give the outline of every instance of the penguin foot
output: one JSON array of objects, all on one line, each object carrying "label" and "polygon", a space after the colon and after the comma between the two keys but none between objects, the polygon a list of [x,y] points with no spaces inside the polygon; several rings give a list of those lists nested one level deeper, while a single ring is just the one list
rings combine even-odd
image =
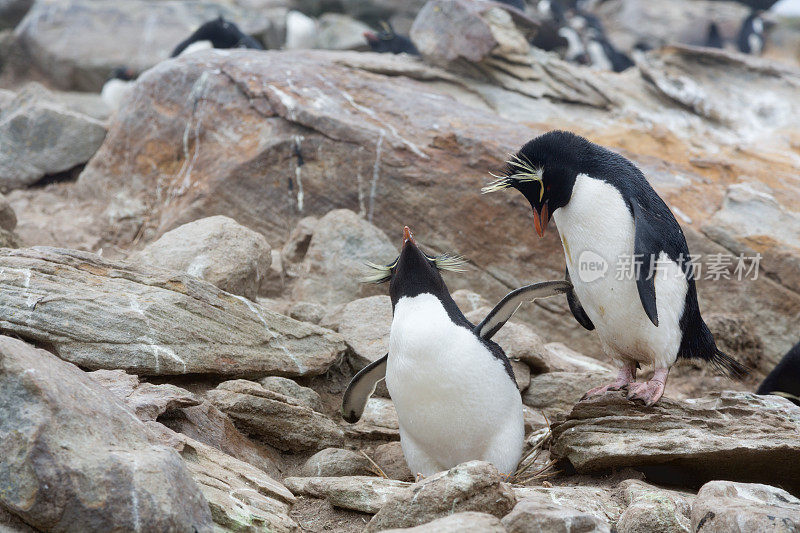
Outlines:
[{"label": "penguin foot", "polygon": [[581,399],[582,401],[593,396],[603,394],[608,391],[617,391],[627,388],[631,382],[635,379],[636,369],[635,364],[627,363],[621,368],[615,381],[608,385],[593,388],[586,393]]},{"label": "penguin foot", "polygon": [[627,399],[630,401],[640,401],[644,402],[646,406],[651,406],[658,402],[664,393],[666,381],[669,370],[668,368],[655,369],[653,378],[645,382],[634,382],[629,384]]},{"label": "penguin foot", "polygon": [[593,388],[586,392],[581,399],[581,401],[585,400],[591,397],[603,394],[609,391],[618,391],[627,388],[629,383],[618,380],[608,385]]}]

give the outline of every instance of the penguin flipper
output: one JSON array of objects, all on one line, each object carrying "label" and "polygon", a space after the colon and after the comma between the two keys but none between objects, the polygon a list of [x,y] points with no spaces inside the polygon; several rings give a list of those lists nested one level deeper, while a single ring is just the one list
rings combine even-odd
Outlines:
[{"label": "penguin flipper", "polygon": [[546,298],[569,291],[572,287],[571,282],[564,280],[557,280],[537,283],[522,287],[507,294],[487,315],[474,329],[475,333],[483,339],[488,340],[510,319],[522,303],[540,298]]},{"label": "penguin flipper", "polygon": [[355,423],[361,418],[367,402],[375,390],[379,381],[385,378],[388,354],[368,365],[356,374],[350,382],[343,396],[342,405],[342,416],[344,420],[350,423]]},{"label": "penguin flipper", "polygon": [[[567,301],[570,309],[577,322],[586,329],[590,331],[594,330],[595,327],[583,308],[573,288],[570,288],[567,292]],[[566,281],[571,283],[568,268],[565,272]]]},{"label": "penguin flipper", "polygon": [[635,270],[637,288],[642,305],[650,321],[657,327],[658,322],[655,287],[655,262],[661,250],[659,232],[646,218],[636,199],[631,201],[634,218],[635,231],[633,260],[638,264]]}]

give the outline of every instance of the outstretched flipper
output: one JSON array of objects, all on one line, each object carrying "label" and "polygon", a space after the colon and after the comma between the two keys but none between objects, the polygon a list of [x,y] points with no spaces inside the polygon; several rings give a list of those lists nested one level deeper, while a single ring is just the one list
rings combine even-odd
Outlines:
[{"label": "outstretched flipper", "polygon": [[379,381],[385,378],[388,354],[368,365],[356,374],[350,382],[344,394],[342,404],[342,416],[344,420],[350,423],[355,423],[361,418],[367,402],[375,390]]},{"label": "outstretched flipper", "polygon": [[513,315],[522,303],[565,293],[572,288],[571,282],[560,280],[558,281],[549,281],[537,283],[522,287],[507,294],[473,330],[482,338],[489,341]]},{"label": "outstretched flipper", "polygon": [[663,239],[656,227],[648,221],[637,201],[632,199],[631,204],[633,212],[635,228],[634,251],[634,260],[638,263],[635,274],[638,292],[643,307],[650,321],[657,327],[658,322],[655,287],[655,278],[656,274],[655,263],[661,251],[661,243]]},{"label": "outstretched flipper", "polygon": [[[572,314],[581,326],[590,331],[595,329],[595,327],[583,308],[573,288],[570,288],[567,292],[567,301]],[[565,269],[565,275],[566,281],[571,283],[570,277],[568,269]]]}]

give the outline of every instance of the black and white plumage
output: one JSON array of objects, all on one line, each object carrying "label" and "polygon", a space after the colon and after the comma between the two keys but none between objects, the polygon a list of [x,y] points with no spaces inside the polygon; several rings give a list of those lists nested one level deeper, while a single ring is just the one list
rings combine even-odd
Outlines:
[{"label": "black and white plumage", "polygon": [[379,272],[371,281],[388,281],[393,310],[389,353],[360,372],[353,378],[343,398],[342,413],[346,421],[355,422],[363,412],[367,400],[378,381],[384,377],[398,415],[402,448],[407,462],[413,472],[428,475],[470,460],[483,460],[493,463],[502,473],[513,474],[521,455],[524,435],[521,397],[509,362],[502,348],[490,339],[506,322],[523,302],[563,293],[571,286],[565,281],[546,282],[518,289],[507,295],[476,327],[469,322],[454,302],[439,271],[458,268],[458,259],[445,256],[433,257],[422,252],[406,226],[402,251],[391,265],[377,267]]},{"label": "black and white plumage", "polygon": [[708,26],[706,38],[704,44],[705,47],[712,48],[716,48],[720,49],[724,47],[724,41],[721,34],[719,27],[716,22],[711,21]]},{"label": "black and white plumage", "polygon": [[263,46],[257,40],[241,31],[236,24],[226,20],[221,16],[216,19],[204,23],[186,39],[176,46],[169,57],[176,57],[182,54],[205,48],[229,49],[234,48],[245,48],[263,50]]},{"label": "black and white plumage", "polygon": [[390,53],[395,54],[406,53],[412,55],[419,55],[419,51],[413,43],[408,37],[397,34],[388,22],[381,22],[381,29],[377,32],[368,31],[363,34],[371,50],[380,53]]},{"label": "black and white plumage", "polygon": [[761,395],[772,394],[776,394],[787,398],[794,403],[800,406],[800,341],[794,347],[787,352],[778,364],[763,381],[757,390],[757,394]]},{"label": "black and white plumage", "polygon": [[[552,131],[530,141],[513,157],[503,175],[484,189],[484,193],[511,187],[519,190],[532,205],[536,232],[542,237],[551,217],[555,220],[565,253],[567,274],[573,285],[568,301],[575,317],[586,329],[595,330],[606,354],[620,362],[622,367],[616,383],[589,391],[589,395],[628,387],[630,399],[637,399],[651,405],[661,398],[669,369],[678,358],[706,360],[735,377],[743,376],[747,369],[717,348],[713,337],[700,314],[686,239],[674,216],[637,167],[624,157],[569,132]],[[648,382],[634,383],[638,364],[653,364],[656,375]]]},{"label": "black and white plumage", "polygon": [[764,34],[764,20],[760,11],[752,11],[742,23],[738,36],[737,42],[739,51],[747,54],[760,55],[763,51],[765,39]]},{"label": "black and white plumage", "polygon": [[117,110],[128,98],[132,90],[136,80],[136,74],[130,67],[118,67],[113,70],[111,75],[104,85],[101,91],[101,99],[112,112]]}]

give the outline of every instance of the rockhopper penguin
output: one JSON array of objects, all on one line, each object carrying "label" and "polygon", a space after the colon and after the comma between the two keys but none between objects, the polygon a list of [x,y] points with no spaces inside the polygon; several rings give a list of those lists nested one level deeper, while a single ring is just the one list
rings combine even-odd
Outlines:
[{"label": "rockhopper penguin", "polygon": [[800,341],[788,352],[787,352],[778,364],[763,381],[757,390],[757,394],[761,395],[770,394],[776,394],[787,398],[794,403],[800,406]]},{"label": "rockhopper penguin", "polygon": [[[735,378],[745,376],[746,368],[716,348],[713,337],[700,314],[687,244],[683,232],[668,207],[652,188],[638,168],[626,158],[569,132],[551,131],[530,141],[509,161],[504,173],[482,190],[488,192],[509,188],[518,189],[532,205],[535,230],[541,238],[551,217],[555,220],[566,258],[566,275],[573,285],[568,300],[572,313],[584,328],[596,331],[605,353],[622,364],[615,383],[590,390],[584,398],[611,390],[628,389],[628,398],[652,405],[662,397],[669,370],[678,357],[709,361]],[[652,364],[656,372],[650,381],[638,383],[634,381],[639,364]]]},{"label": "rockhopper penguin", "polygon": [[346,421],[357,422],[378,381],[384,378],[398,415],[402,450],[412,472],[426,476],[470,460],[483,460],[493,463],[502,474],[510,475],[514,473],[522,453],[524,434],[522,403],[510,364],[501,347],[490,340],[523,302],[564,293],[571,286],[565,281],[546,282],[521,288],[509,294],[476,327],[468,321],[453,301],[439,270],[458,270],[463,261],[453,256],[431,256],[420,250],[409,229],[405,227],[401,254],[392,264],[385,266],[371,265],[379,272],[369,280],[378,283],[388,281],[393,313],[388,354],[365,368],[353,378],[343,398],[342,413]]},{"label": "rockhopper penguin", "polygon": [[182,54],[205,49],[215,48],[219,49],[244,48],[263,50],[263,46],[254,38],[242,32],[237,25],[224,19],[221,15],[216,19],[204,23],[186,39],[179,44],[172,52],[170,57],[176,57]]}]

